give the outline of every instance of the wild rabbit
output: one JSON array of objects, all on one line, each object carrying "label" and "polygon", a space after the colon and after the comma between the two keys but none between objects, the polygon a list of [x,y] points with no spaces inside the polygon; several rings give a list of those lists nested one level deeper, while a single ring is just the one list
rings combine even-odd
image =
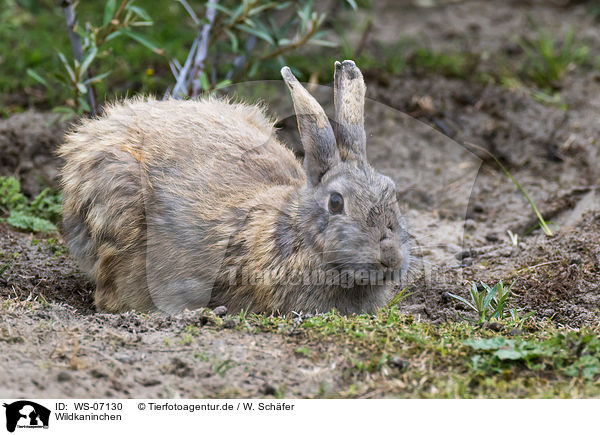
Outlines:
[{"label": "wild rabbit", "polygon": [[303,165],[276,137],[273,124],[259,107],[212,98],[195,101],[136,99],[109,106],[101,119],[85,120],[69,136],[58,152],[66,161],[61,173],[64,207],[62,230],[72,255],[96,284],[95,303],[98,309],[114,312],[130,310],[175,312],[205,306],[226,305],[231,312],[246,309],[256,312],[324,312],[335,308],[343,313],[370,312],[385,304],[391,295],[390,270],[396,278],[404,275],[409,265],[409,237],[399,209],[394,181],[374,170],[367,161],[364,122],[365,86],[361,72],[352,61],[335,62],[334,85],[335,120],[333,129],[323,109],[285,66],[281,72],[292,96],[305,155]]}]

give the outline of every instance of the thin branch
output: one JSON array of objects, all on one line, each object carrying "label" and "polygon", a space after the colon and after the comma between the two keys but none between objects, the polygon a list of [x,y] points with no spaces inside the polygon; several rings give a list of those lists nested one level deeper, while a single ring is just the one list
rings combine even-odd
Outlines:
[{"label": "thin branch", "polygon": [[218,0],[210,0],[207,5],[206,15],[207,23],[202,27],[200,40],[194,61],[194,66],[193,73],[191,77],[192,81],[192,97],[196,97],[200,93],[201,87],[199,75],[204,72],[205,64],[204,66],[208,51],[210,31],[216,15],[216,10],[213,5],[218,4]]},{"label": "thin branch", "polygon": [[196,37],[193,42],[187,57],[186,61],[183,66],[180,70],[178,76],[175,76],[176,80],[176,84],[173,88],[171,95],[174,98],[178,98],[180,92],[186,90],[187,95],[187,89],[186,82],[189,70],[192,64],[193,59],[200,39],[200,32]]},{"label": "thin branch", "polygon": [[105,39],[115,31],[121,23],[120,24],[120,19],[127,6],[130,2],[130,0],[123,0],[117,11],[114,15],[110,23],[106,27],[102,28],[100,32],[96,36],[96,45],[101,46],[105,41]]},{"label": "thin branch", "polygon": [[270,59],[278,57],[287,52],[295,49],[307,43],[313,36],[317,32],[318,28],[317,24],[313,22],[311,27],[302,37],[291,43],[280,47],[272,52],[265,55],[259,58],[252,61],[248,62],[233,75],[235,81],[244,73],[249,69],[254,62],[261,62]]},{"label": "thin branch", "polygon": [[[81,63],[83,56],[83,49],[81,37],[75,30],[77,26],[77,20],[73,4],[71,0],[62,0],[61,6],[64,12],[69,36],[74,57],[77,61]],[[88,91],[86,97],[94,118],[97,116],[94,96],[93,93],[93,86],[90,82],[88,86]]]}]

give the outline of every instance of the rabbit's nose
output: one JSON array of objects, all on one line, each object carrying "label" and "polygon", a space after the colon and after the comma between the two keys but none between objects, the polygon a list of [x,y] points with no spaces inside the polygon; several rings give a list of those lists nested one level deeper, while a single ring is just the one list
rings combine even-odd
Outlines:
[{"label": "rabbit's nose", "polygon": [[385,268],[395,269],[401,266],[403,258],[399,248],[392,238],[384,238],[380,243],[380,262]]}]

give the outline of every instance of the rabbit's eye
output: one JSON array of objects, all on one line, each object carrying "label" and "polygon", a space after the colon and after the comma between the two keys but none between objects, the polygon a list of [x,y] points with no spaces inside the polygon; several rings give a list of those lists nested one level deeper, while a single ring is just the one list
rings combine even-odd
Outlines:
[{"label": "rabbit's eye", "polygon": [[329,201],[329,210],[331,214],[339,214],[343,212],[344,206],[344,202],[343,198],[340,193],[335,192],[331,194]]}]

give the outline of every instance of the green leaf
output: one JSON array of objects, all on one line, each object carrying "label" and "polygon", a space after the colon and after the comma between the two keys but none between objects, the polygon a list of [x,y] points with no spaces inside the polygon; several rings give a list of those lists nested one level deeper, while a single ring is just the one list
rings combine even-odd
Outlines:
[{"label": "green leaf", "polygon": [[65,56],[62,52],[59,51],[58,54],[59,58],[67,72],[73,84],[77,82],[75,74],[73,70],[69,64]]},{"label": "green leaf", "polygon": [[0,207],[3,211],[16,210],[22,210],[27,204],[27,199],[21,192],[21,186],[19,180],[13,177],[6,177],[0,176]]},{"label": "green leaf", "polygon": [[120,31],[123,29],[121,29],[112,33],[105,38],[106,43],[107,42],[116,38],[122,35],[123,33]]},{"label": "green leaf", "polygon": [[214,87],[215,90],[221,89],[230,85],[231,85],[232,81],[230,79],[226,79],[216,84]]},{"label": "green leaf", "polygon": [[507,339],[503,337],[496,337],[488,339],[469,339],[464,341],[464,344],[474,349],[479,350],[497,350],[502,348],[514,346],[514,340]]},{"label": "green leaf", "polygon": [[58,222],[60,220],[62,211],[62,195],[49,188],[44,188],[31,202],[27,208],[28,212],[34,216],[46,219],[54,223]]},{"label": "green leaf", "polygon": [[494,353],[495,356],[502,360],[517,360],[524,359],[527,355],[527,353],[525,352],[509,348],[505,348],[507,349],[500,349],[495,352]]},{"label": "green leaf", "polygon": [[261,29],[253,28],[243,24],[237,24],[236,28],[247,33],[254,35],[264,40],[270,44],[275,46],[275,42],[273,39],[271,35],[270,35],[265,31]]},{"label": "green leaf", "polygon": [[288,1],[284,2],[278,2],[276,7],[274,8],[278,10],[283,10],[288,8],[292,3],[291,1]]},{"label": "green leaf", "polygon": [[277,6],[277,2],[271,2],[256,7],[252,9],[248,12],[248,16],[252,16],[257,14],[267,9],[271,9],[276,7]]},{"label": "green leaf", "polygon": [[356,11],[358,7],[356,2],[354,1],[356,0],[346,0],[346,1],[352,8],[352,9]]},{"label": "green leaf", "polygon": [[10,215],[6,220],[8,224],[16,228],[37,232],[52,233],[57,231],[57,227],[51,222],[45,219],[33,216],[17,211],[12,211]]},{"label": "green leaf", "polygon": [[324,40],[314,39],[311,38],[307,43],[307,44],[327,47],[337,47],[339,44],[337,42]]},{"label": "green leaf", "polygon": [[103,26],[107,26],[111,21],[115,13],[116,9],[116,0],[107,0],[104,11],[103,24]]},{"label": "green leaf", "polygon": [[89,105],[84,95],[80,95],[78,99],[79,108],[80,115],[82,110],[85,112],[90,112],[91,110]]},{"label": "green leaf", "polygon": [[110,75],[111,71],[110,71],[103,73],[90,78],[84,81],[84,84],[88,85],[89,84],[97,83],[101,81],[109,75]]},{"label": "green leaf", "polygon": [[230,39],[232,47],[232,51],[235,52],[239,51],[238,50],[238,47],[239,45],[237,36],[229,29],[225,28],[224,30]]},{"label": "green leaf", "polygon": [[477,311],[476,307],[471,303],[465,299],[460,296],[450,293],[448,293],[448,295],[464,303],[471,308],[476,311]]},{"label": "green leaf", "polygon": [[49,87],[49,83],[32,69],[28,68],[26,71],[27,74],[34,79],[46,87]]},{"label": "green leaf", "polygon": [[200,82],[201,86],[204,91],[208,91],[210,88],[210,84],[207,75],[204,71],[202,71],[199,77]]},{"label": "green leaf", "polygon": [[130,5],[127,9],[132,11],[133,12],[141,18],[146,21],[152,23],[153,21],[151,17],[143,8],[134,5]]},{"label": "green leaf", "polygon": [[[217,3],[211,3],[211,7],[218,11],[220,11],[230,16],[230,17],[233,16],[233,12],[227,8]],[[208,2],[207,4],[207,8],[208,6]]]},{"label": "green leaf", "polygon": [[54,113],[73,114],[75,113],[73,109],[71,107],[63,106],[59,106],[54,108],[53,108],[52,112]]},{"label": "green leaf", "polygon": [[138,42],[151,50],[157,54],[164,55],[164,50],[158,46],[156,42],[153,41],[146,36],[132,31],[128,29],[122,28],[124,29],[120,29],[120,33]]},{"label": "green leaf", "polygon": [[489,289],[487,294],[483,302],[483,308],[487,310],[493,297],[495,296],[497,289],[496,285],[493,289]]},{"label": "green leaf", "polygon": [[85,73],[94,59],[97,53],[97,48],[98,47],[92,46],[84,59],[81,64],[80,71],[80,77],[83,77]]}]

